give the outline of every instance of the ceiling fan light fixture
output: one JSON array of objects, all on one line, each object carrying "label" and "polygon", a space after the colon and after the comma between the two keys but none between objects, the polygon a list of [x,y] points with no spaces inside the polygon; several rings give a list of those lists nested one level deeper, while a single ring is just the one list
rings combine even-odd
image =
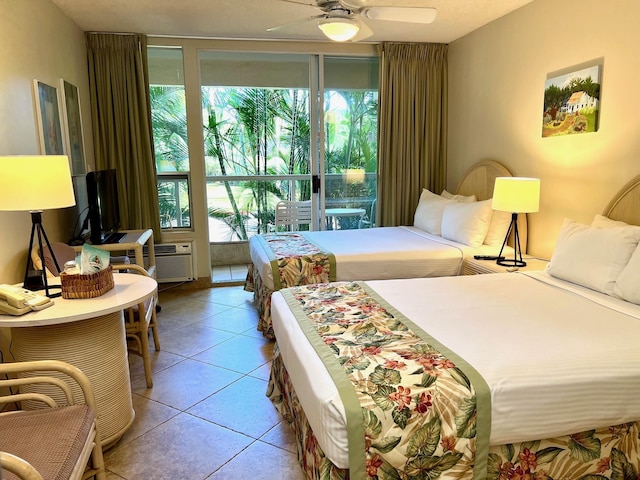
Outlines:
[{"label": "ceiling fan light fixture", "polygon": [[350,40],[357,34],[360,28],[359,24],[355,21],[347,18],[324,18],[319,21],[318,26],[325,36],[334,41],[341,42]]}]

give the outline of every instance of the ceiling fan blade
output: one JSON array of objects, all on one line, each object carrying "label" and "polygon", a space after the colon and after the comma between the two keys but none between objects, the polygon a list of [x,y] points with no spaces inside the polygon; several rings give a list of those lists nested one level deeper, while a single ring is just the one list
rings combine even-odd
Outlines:
[{"label": "ceiling fan blade", "polygon": [[381,7],[366,7],[361,10],[361,14],[368,19],[377,20],[411,23],[429,24],[435,20],[437,13],[436,8],[424,7]]},{"label": "ceiling fan blade", "polygon": [[[313,20],[325,17],[325,15],[324,14],[320,14],[302,19],[292,22],[272,27],[268,28],[267,30],[268,32],[275,31],[295,25],[303,24],[304,23],[313,21]],[[296,3],[298,2],[293,2]]]},{"label": "ceiling fan blade", "polygon": [[370,37],[374,34],[374,33],[362,18],[360,18],[357,20],[360,27],[358,33],[349,41],[354,42],[358,42]]},{"label": "ceiling fan blade", "polygon": [[279,0],[288,3],[290,3],[305,6],[310,6],[316,8],[318,7],[316,3],[311,1],[299,0]]}]

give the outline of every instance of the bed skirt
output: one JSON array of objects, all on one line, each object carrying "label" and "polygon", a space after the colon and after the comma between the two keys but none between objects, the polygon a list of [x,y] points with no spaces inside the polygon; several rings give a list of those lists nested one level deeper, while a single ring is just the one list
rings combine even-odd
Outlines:
[{"label": "bed skirt", "polygon": [[274,335],[271,323],[271,296],[273,292],[265,286],[259,273],[254,264],[249,264],[248,271],[244,287],[244,291],[253,292],[253,301],[256,307],[258,315],[258,323],[257,330],[262,332],[265,337],[273,339]]},{"label": "bed skirt", "polygon": [[[545,480],[578,480],[582,479],[597,480],[638,479],[640,474],[640,421],[549,439],[490,447],[487,480],[519,480],[525,478]],[[337,467],[325,456],[308,422],[278,351],[276,343],[267,394],[280,414],[295,430],[298,459],[308,480],[349,480],[349,471]],[[465,478],[450,475],[440,480],[456,480]]]},{"label": "bed skirt", "polygon": [[289,422],[295,433],[298,460],[308,480],[344,480],[349,479],[349,471],[335,466],[325,455],[318,443],[291,383],[289,376],[278,352],[278,348],[276,343],[272,364],[270,378],[267,391],[267,395],[285,421]]}]

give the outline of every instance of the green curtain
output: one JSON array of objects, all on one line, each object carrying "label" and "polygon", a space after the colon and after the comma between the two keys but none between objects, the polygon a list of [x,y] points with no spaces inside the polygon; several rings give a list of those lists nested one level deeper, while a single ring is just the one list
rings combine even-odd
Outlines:
[{"label": "green curtain", "polygon": [[155,164],[152,133],[147,60],[147,36],[135,34],[117,34],[87,33],[86,37],[96,170],[113,168],[117,169],[121,223],[122,229],[153,229],[155,238],[160,240],[160,231],[156,168]]},{"label": "green curtain", "polygon": [[378,151],[378,226],[412,225],[414,213],[423,187],[438,193],[446,187],[447,92],[448,69],[447,58],[448,44],[403,44],[384,42],[380,47],[380,75]]}]

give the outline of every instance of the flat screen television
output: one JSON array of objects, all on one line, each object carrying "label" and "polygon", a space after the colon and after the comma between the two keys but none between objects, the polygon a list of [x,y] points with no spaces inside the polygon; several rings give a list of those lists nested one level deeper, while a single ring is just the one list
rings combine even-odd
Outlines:
[{"label": "flat screen television", "polygon": [[90,172],[86,175],[88,206],[88,214],[90,234],[90,240],[92,244],[97,245],[107,243],[116,243],[119,239],[118,231],[120,228],[120,215],[119,210],[117,177],[115,169],[109,169]]}]

